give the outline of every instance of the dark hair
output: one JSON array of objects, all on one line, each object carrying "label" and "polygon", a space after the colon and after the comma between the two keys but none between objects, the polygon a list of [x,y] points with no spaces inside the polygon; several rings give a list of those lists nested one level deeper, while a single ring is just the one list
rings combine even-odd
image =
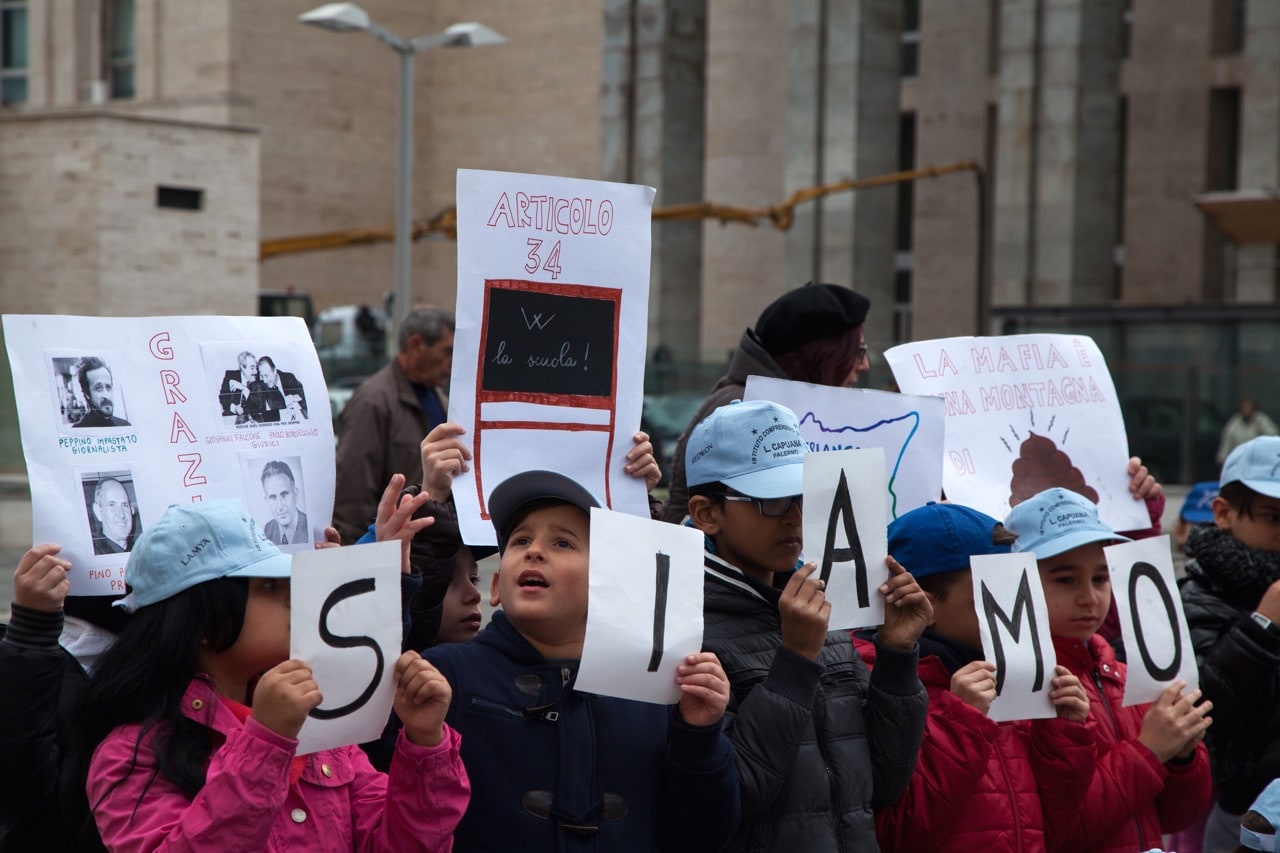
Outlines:
[{"label": "dark hair", "polygon": [[858,343],[863,327],[859,325],[838,334],[810,341],[774,359],[791,379],[829,386],[843,386],[846,380],[856,367],[859,347]]},{"label": "dark hair", "polygon": [[[571,502],[562,499],[549,497],[531,500],[521,506],[511,514],[510,518],[498,537],[500,553],[505,553],[508,541],[516,528],[530,515],[534,512],[543,509],[561,506],[570,506],[576,509],[582,510]],[[589,513],[583,512],[587,516],[589,524]]]},{"label": "dark hair", "polygon": [[260,365],[264,362],[268,364],[275,371],[276,367],[272,358],[264,355],[258,359],[258,364]]},{"label": "dark hair", "polygon": [[110,374],[110,369],[101,358],[94,356],[84,356],[76,363],[73,368],[80,386],[83,392],[86,403],[93,409],[87,373],[95,369],[106,368]]},{"label": "dark hair", "polygon": [[[157,765],[139,797],[139,804],[156,777],[161,776],[191,798],[205,785],[206,764],[214,748],[212,729],[184,716],[180,702],[190,682],[198,673],[198,657],[202,648],[217,653],[232,647],[242,630],[250,583],[246,578],[220,578],[195,585],[159,603],[140,608],[132,616],[114,644],[102,656],[76,708],[67,758],[65,795],[69,814],[89,814],[99,803],[87,804],[85,789],[92,753],[113,730],[124,725],[141,726],[134,749],[134,762],[143,741],[151,737]],[[211,719],[212,706],[205,713]]]},{"label": "dark hair", "polygon": [[1255,505],[1263,496],[1240,481],[1233,481],[1220,488],[1218,496],[1225,500],[1231,508],[1241,515],[1252,518]]},{"label": "dark hair", "polygon": [[261,474],[260,481],[265,486],[265,480],[271,476],[283,476],[287,478],[291,485],[296,485],[293,473],[287,464],[281,461],[270,461],[264,467]]},{"label": "dark hair", "polygon": [[446,331],[453,332],[455,327],[454,317],[447,312],[434,308],[416,308],[409,313],[401,323],[398,334],[399,352],[407,352],[409,339],[416,334],[428,345],[433,345],[441,339]]}]

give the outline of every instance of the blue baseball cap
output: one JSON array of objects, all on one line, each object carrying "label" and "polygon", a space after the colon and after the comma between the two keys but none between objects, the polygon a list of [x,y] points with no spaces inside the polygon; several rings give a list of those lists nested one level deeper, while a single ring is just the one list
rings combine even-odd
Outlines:
[{"label": "blue baseball cap", "polygon": [[993,545],[992,534],[999,521],[969,507],[932,501],[924,506],[907,512],[888,525],[888,553],[916,578],[970,569],[969,556],[1010,553],[1010,545]]},{"label": "blue baseball cap", "polygon": [[798,419],[791,410],[771,401],[735,401],[714,411],[693,429],[686,446],[686,480],[690,487],[718,482],[746,496],[763,499],[794,496],[803,494],[803,459],[808,446],[800,434]]},{"label": "blue baseball cap", "polygon": [[1212,503],[1219,493],[1219,483],[1215,481],[1206,481],[1196,483],[1192,486],[1185,499],[1179,513],[1180,520],[1196,524],[1212,523],[1214,519]]},{"label": "blue baseball cap", "polygon": [[1054,487],[1041,492],[1015,506],[1004,521],[1005,527],[1018,536],[1012,547],[1013,552],[1032,552],[1037,560],[1050,558],[1084,545],[1099,542],[1125,542],[1131,540],[1117,534],[1099,519],[1097,506],[1087,498],[1075,492],[1059,487]]},{"label": "blue baseball cap", "polygon": [[1280,498],[1280,436],[1258,436],[1234,449],[1228,456],[1223,466],[1219,481],[1222,486],[1238,481],[1254,491],[1268,497]]},{"label": "blue baseball cap", "polygon": [[139,536],[129,556],[125,571],[130,593],[115,603],[129,612],[162,601],[198,584],[225,577],[287,578],[291,575],[292,559],[267,540],[238,499],[220,499],[195,503],[170,506],[162,517]]},{"label": "blue baseball cap", "polygon": [[[1273,780],[1254,801],[1248,811],[1255,812],[1271,824],[1273,828],[1280,828],[1280,780]],[[1263,834],[1247,828],[1242,825],[1239,834],[1240,842],[1246,849],[1262,851],[1274,851],[1278,850],[1276,833]]]}]

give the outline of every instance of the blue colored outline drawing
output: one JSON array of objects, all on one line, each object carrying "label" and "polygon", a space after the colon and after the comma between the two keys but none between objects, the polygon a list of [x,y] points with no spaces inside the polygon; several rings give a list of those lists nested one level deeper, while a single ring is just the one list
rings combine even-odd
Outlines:
[{"label": "blue colored outline drawing", "polygon": [[918,411],[912,411],[893,418],[883,419],[865,427],[847,425],[829,429],[812,411],[807,411],[799,418],[802,428],[806,422],[812,422],[822,432],[828,434],[837,434],[846,432],[867,433],[886,425],[914,418],[914,422],[893,463],[892,470],[887,479],[887,487],[891,497],[890,516],[896,520],[897,516],[896,506],[898,498],[894,490],[894,483],[905,452],[919,428],[921,419]]}]

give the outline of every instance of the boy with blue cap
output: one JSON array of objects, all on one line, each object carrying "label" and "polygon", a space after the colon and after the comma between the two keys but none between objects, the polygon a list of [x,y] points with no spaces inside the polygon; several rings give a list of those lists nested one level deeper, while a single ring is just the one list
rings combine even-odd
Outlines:
[{"label": "boy with blue cap", "polygon": [[1217,802],[1206,826],[1204,851],[1230,850],[1239,832],[1239,817],[1270,781],[1280,775],[1280,437],[1260,436],[1232,450],[1222,467],[1219,494],[1212,502],[1214,526],[1193,531],[1185,547],[1190,558],[1181,590],[1205,695],[1214,701],[1217,722],[1208,738]]},{"label": "boy with blue cap", "polygon": [[805,444],[794,412],[768,401],[736,402],[715,411],[692,430],[686,452],[690,519],[706,535],[704,648],[717,654],[730,676],[732,691],[726,726],[736,750],[742,794],[742,820],[730,851],[877,850],[872,810],[895,802],[910,779],[923,728],[927,698],[916,675],[917,639],[930,617],[929,602],[911,575],[890,559],[891,577],[878,589],[885,597],[885,620],[875,640],[881,663],[870,675],[854,649],[848,631],[828,631],[829,605],[811,562],[796,570],[801,551],[801,521]]},{"label": "boy with blue cap", "polygon": [[[1059,665],[1048,696],[1059,712],[1056,718],[996,723],[986,715],[996,693],[995,666],[984,659],[970,570],[970,556],[1009,553],[1014,536],[993,518],[963,505],[930,502],[895,519],[888,527],[888,552],[915,576],[932,604],[933,619],[920,638],[919,676],[929,693],[928,718],[916,768],[907,791],[895,805],[877,812],[876,825],[882,849],[908,851],[1044,851],[1055,827],[1067,825],[1082,803],[1095,767],[1094,730],[1086,723],[1090,706],[1079,678]],[[858,648],[865,658],[875,651],[860,639]]]},{"label": "boy with blue cap", "polygon": [[1277,837],[1277,830],[1280,826],[1280,779],[1272,781],[1255,800],[1248,811],[1242,816],[1239,834],[1239,851],[1266,851],[1272,853],[1280,848]]},{"label": "boy with blue cap", "polygon": [[1210,788],[1207,754],[1201,742],[1210,723],[1211,702],[1198,703],[1200,690],[1184,694],[1185,682],[1174,682],[1150,705],[1123,706],[1126,665],[1117,661],[1109,643],[1096,633],[1111,605],[1110,573],[1103,546],[1127,540],[1101,521],[1095,504],[1080,494],[1061,488],[1050,488],[1015,506],[1003,523],[1016,537],[1011,550],[1035,555],[1040,573],[1057,661],[1080,679],[1089,700],[1089,717],[1096,735],[1096,767],[1084,801],[1068,825],[1048,838],[1049,847],[1067,850],[1118,851],[1148,850],[1160,846],[1162,833],[1180,831],[1208,807]]}]

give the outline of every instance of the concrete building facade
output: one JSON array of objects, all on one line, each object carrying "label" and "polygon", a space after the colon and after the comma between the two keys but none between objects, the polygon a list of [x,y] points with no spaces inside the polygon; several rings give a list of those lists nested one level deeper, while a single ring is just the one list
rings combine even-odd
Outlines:
[{"label": "concrete building facade", "polygon": [[[655,224],[649,341],[687,362],[718,360],[773,296],[811,279],[849,283],[872,298],[870,344],[1016,328],[1037,311],[1077,307],[1120,312],[1131,306],[1276,304],[1275,246],[1230,249],[1188,201],[1199,191],[1280,185],[1280,4],[1257,0],[611,0],[598,4],[559,0],[366,0],[370,17],[395,33],[424,35],[457,20],[479,19],[509,38],[501,48],[431,51],[417,57],[414,213],[422,220],[453,203],[456,168],[487,168],[648,183],[658,188],[657,205],[703,200],[762,207],[813,184],[969,159],[983,170],[827,198],[801,207],[790,230],[708,222]],[[23,203],[0,205],[0,292],[6,312],[251,312],[258,288],[311,292],[318,305],[379,301],[393,286],[390,243],[253,260],[259,240],[390,225],[394,215],[396,58],[367,34],[328,34],[296,22],[313,0],[0,0],[0,197]],[[457,256],[451,241],[427,238],[413,247],[414,301],[452,304]],[[201,191],[198,211],[156,206],[160,186]],[[1237,343],[1228,361],[1270,352],[1262,345]],[[16,447],[11,416],[0,413],[5,448]]]}]

